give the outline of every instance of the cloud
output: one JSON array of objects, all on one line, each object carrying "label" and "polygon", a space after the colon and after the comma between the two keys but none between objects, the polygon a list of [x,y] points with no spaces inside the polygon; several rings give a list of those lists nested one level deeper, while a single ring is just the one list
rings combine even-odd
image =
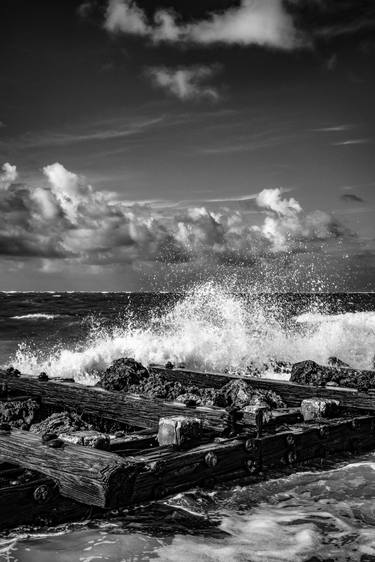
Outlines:
[{"label": "cloud", "polygon": [[346,202],[352,202],[359,203],[363,203],[364,201],[361,197],[353,193],[346,193],[342,195],[341,194],[341,199]]},{"label": "cloud", "polygon": [[[84,264],[91,267],[122,264],[155,263],[184,263],[201,262],[226,265],[248,265],[259,259],[283,253],[305,252],[313,244],[352,236],[331,214],[320,211],[306,214],[295,198],[285,198],[281,189],[265,189],[256,196],[255,205],[267,215],[261,224],[253,224],[253,211],[221,207],[214,211],[207,206],[192,206],[178,209],[158,208],[136,204],[130,205],[105,192],[94,191],[83,177],[65,169],[59,162],[43,167],[44,180],[37,187],[10,182],[0,193],[0,255],[27,258],[65,259],[69,263]],[[15,168],[9,165],[4,168],[4,174],[16,176]]]},{"label": "cloud", "polygon": [[18,175],[16,166],[12,165],[8,163],[4,163],[2,167],[2,173],[0,173],[0,190],[3,189],[7,189],[10,184],[14,182],[17,178]]},{"label": "cloud", "polygon": [[318,132],[329,132],[327,133],[336,132],[341,132],[349,130],[353,128],[353,125],[347,124],[341,124],[343,125],[338,125],[330,126],[314,129],[313,130],[313,131]]},{"label": "cloud", "polygon": [[344,141],[333,143],[334,146],[345,146],[358,145],[367,144],[373,141],[370,140],[372,139],[364,138],[361,138],[357,139],[351,139]]},{"label": "cloud", "polygon": [[202,45],[218,44],[257,45],[289,50],[299,47],[305,44],[294,27],[292,18],[285,8],[283,0],[242,0],[238,5],[219,13],[213,13],[205,19],[191,23],[181,23],[176,14],[165,10],[156,10],[152,19],[148,19],[144,11],[132,0],[110,0],[106,11],[105,28],[111,32],[119,32],[146,37],[153,42],[186,43]]},{"label": "cloud", "polygon": [[213,100],[217,100],[219,96],[218,92],[215,88],[205,85],[205,82],[219,71],[217,66],[193,66],[191,67],[183,67],[175,69],[171,69],[166,67],[157,67],[148,69],[147,73],[155,86],[165,90],[183,101],[188,100],[202,98],[207,98]]}]

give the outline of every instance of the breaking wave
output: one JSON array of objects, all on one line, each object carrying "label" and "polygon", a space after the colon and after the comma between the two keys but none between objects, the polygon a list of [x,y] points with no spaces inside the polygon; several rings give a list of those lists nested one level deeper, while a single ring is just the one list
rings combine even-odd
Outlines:
[{"label": "breaking wave", "polygon": [[20,315],[12,316],[11,319],[14,320],[52,320],[56,318],[61,317],[61,315],[50,314],[44,313],[31,313],[33,314]]},{"label": "breaking wave", "polygon": [[288,317],[276,302],[270,307],[270,300],[261,295],[240,296],[232,293],[224,286],[210,282],[195,287],[166,311],[152,316],[144,323],[136,322],[131,315],[111,329],[96,326],[92,328],[89,338],[82,344],[73,348],[58,348],[49,353],[35,352],[24,345],[20,346],[11,364],[23,372],[33,374],[45,371],[51,376],[72,377],[86,383],[96,383],[95,371],[105,368],[119,357],[131,356],[145,364],[166,362],[183,363],[188,367],[203,370],[221,371],[225,369],[243,371],[249,366],[256,366],[268,376],[272,375],[272,364],[276,361],[295,362],[306,359],[312,359],[325,364],[329,357],[334,355],[357,368],[373,368],[373,359],[375,348],[375,312],[349,313],[330,315],[316,308],[294,317]]}]

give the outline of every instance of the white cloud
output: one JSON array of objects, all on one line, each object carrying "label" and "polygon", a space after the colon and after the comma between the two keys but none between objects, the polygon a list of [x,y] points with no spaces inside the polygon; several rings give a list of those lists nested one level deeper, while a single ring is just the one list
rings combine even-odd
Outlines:
[{"label": "white cloud", "polygon": [[14,182],[17,178],[18,175],[16,166],[8,163],[4,163],[2,167],[2,173],[0,173],[0,189],[7,189],[10,184]]},{"label": "white cloud", "polygon": [[144,12],[131,0],[110,0],[107,8],[105,26],[108,31],[127,33],[147,37],[156,43],[161,41],[170,42],[205,44],[215,44],[219,43],[228,44],[249,45],[253,44],[289,50],[301,46],[302,42],[294,27],[292,19],[285,9],[283,0],[242,0],[239,6],[233,7],[221,13],[213,13],[206,19],[188,24],[180,24],[175,14],[162,10],[156,11],[153,21],[149,22]]},{"label": "white cloud", "polygon": [[[112,199],[107,193],[93,190],[82,177],[65,169],[61,164],[57,163],[42,168],[47,181],[36,187],[10,182],[0,193],[0,255],[19,257],[36,257],[52,260],[63,258],[92,266],[101,266],[113,264],[146,262],[185,263],[203,260],[208,263],[247,265],[259,258],[286,252],[304,252],[312,243],[345,237],[349,233],[330,214],[319,211],[306,214],[294,198],[284,198],[280,189],[267,189],[258,194],[255,201],[259,209],[267,212],[263,224],[253,224],[254,210],[219,208],[214,211],[207,206],[193,206],[181,209],[155,208]],[[15,167],[3,167],[8,179],[11,174],[16,179]]]},{"label": "white cloud", "polygon": [[282,191],[279,187],[274,189],[265,189],[258,194],[256,201],[259,207],[267,209],[276,213],[282,216],[293,216],[301,212],[302,208],[298,202],[293,198],[288,199],[282,198]]},{"label": "white cloud", "polygon": [[219,94],[215,88],[208,86],[204,83],[217,72],[218,68],[214,66],[194,66],[190,67],[185,67],[174,69],[163,67],[150,68],[147,73],[151,78],[154,85],[167,91],[182,100],[188,100],[200,98],[208,98],[214,100],[219,99]]}]

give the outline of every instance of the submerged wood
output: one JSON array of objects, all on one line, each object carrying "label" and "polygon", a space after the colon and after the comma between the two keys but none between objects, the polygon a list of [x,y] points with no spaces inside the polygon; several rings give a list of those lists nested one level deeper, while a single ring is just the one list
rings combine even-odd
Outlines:
[{"label": "submerged wood", "polygon": [[228,374],[194,371],[187,369],[166,369],[165,367],[157,365],[152,365],[149,371],[160,374],[168,380],[179,380],[187,384],[193,384],[202,387],[211,386],[209,387],[219,388],[231,380],[236,379],[242,379],[249,383],[255,388],[259,388],[265,390],[271,390],[279,394],[288,406],[299,406],[302,400],[306,398],[318,397],[339,400],[342,406],[371,411],[375,411],[375,400],[374,396],[351,388],[323,387],[316,387],[298,384],[292,382],[263,378],[252,377]]},{"label": "submerged wood", "polygon": [[31,470],[40,471],[45,475],[55,479],[59,484],[59,490],[61,495],[83,503],[108,508],[126,504],[131,493],[135,470],[135,463],[126,461],[117,455],[111,453],[77,445],[68,445],[55,449],[43,444],[41,437],[32,433],[20,430],[12,430],[9,435],[0,435],[0,455],[2,460],[20,465]]}]

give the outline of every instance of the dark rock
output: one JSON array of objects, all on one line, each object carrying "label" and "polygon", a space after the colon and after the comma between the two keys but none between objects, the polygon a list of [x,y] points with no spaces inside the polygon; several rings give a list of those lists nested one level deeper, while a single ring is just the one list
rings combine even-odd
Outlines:
[{"label": "dark rock", "polygon": [[351,368],[351,366],[345,362],[334,356],[332,356],[328,358],[328,365],[333,367],[344,368]]},{"label": "dark rock", "polygon": [[44,372],[41,372],[38,376],[38,380],[44,382],[48,381],[49,379],[48,375]]},{"label": "dark rock", "polygon": [[322,366],[311,360],[299,362],[293,365],[290,381],[299,384],[305,384],[313,386],[325,386],[330,382],[336,383],[341,387],[353,388],[365,392],[369,389],[375,387],[375,371],[359,370],[348,368],[339,368]]},{"label": "dark rock", "polygon": [[165,368],[168,369],[172,369],[174,368],[174,364],[171,362],[169,361],[165,364]]},{"label": "dark rock", "polygon": [[49,433],[57,434],[68,433],[75,431],[92,429],[91,425],[83,421],[79,415],[72,412],[60,412],[53,414],[39,423],[32,425],[30,431],[34,433],[42,434]]},{"label": "dark rock", "polygon": [[11,366],[6,369],[5,374],[9,377],[19,377],[21,374],[19,370],[14,368],[15,367]]},{"label": "dark rock", "polygon": [[[218,396],[221,401],[223,396],[227,406],[235,406],[241,408],[252,405],[256,406],[263,403],[270,408],[280,408],[285,407],[285,404],[279,395],[278,395],[272,391],[257,389],[253,388],[250,384],[243,380],[232,380],[224,386],[218,391]],[[215,405],[220,405],[216,403]]]},{"label": "dark rock", "polygon": [[40,408],[39,403],[32,399],[28,399],[24,400],[18,400],[2,402],[0,400],[0,422],[8,422],[12,427],[19,428],[25,424],[29,427],[31,423],[35,420],[39,414]]},{"label": "dark rock", "polygon": [[124,358],[114,361],[113,363],[101,376],[100,381],[98,384],[107,390],[128,392],[130,387],[133,385],[138,385],[143,379],[147,379],[149,375],[148,370],[140,363],[131,358]]}]

